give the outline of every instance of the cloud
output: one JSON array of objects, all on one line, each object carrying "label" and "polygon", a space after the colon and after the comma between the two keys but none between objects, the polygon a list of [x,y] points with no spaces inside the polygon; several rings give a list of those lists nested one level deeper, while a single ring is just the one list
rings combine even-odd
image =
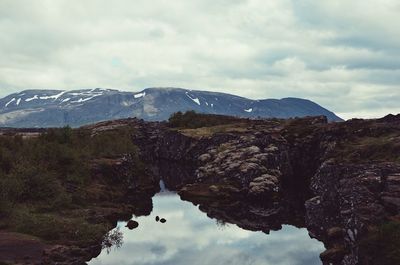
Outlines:
[{"label": "cloud", "polygon": [[[137,218],[140,227],[131,231],[124,227],[124,223],[120,223],[121,230],[124,234],[124,243],[121,248],[107,254],[105,250],[99,257],[91,261],[89,265],[116,264],[124,265],[133,264],[142,265],[146,264],[180,265],[186,264],[201,265],[216,264],[249,265],[269,264],[280,265],[307,265],[320,264],[319,254],[324,250],[322,243],[310,238],[306,229],[299,229],[292,226],[284,225],[281,231],[273,231],[268,235],[261,232],[253,232],[244,230],[234,225],[229,225],[219,229],[214,220],[209,218],[190,202],[181,201],[177,194],[171,194],[167,196],[157,195],[153,198],[153,210],[150,216]],[[168,220],[165,224],[157,223],[154,218],[158,215]]]},{"label": "cloud", "polygon": [[398,32],[400,5],[397,0],[383,0],[379,2],[368,0],[345,1],[245,0],[152,1],[104,0],[84,0],[72,3],[66,0],[1,0],[0,8],[0,96],[26,88],[53,88],[68,89],[106,87],[134,91],[153,86],[174,86],[233,93],[252,98],[258,98],[298,96],[311,99],[347,118],[359,116],[372,117],[400,110],[390,103],[400,97],[400,36]]}]

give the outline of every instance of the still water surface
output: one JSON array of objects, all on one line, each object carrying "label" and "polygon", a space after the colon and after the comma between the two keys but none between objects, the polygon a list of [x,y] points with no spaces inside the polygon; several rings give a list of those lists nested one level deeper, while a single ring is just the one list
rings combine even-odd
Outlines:
[{"label": "still water surface", "polygon": [[[234,225],[223,225],[208,217],[195,206],[189,202],[182,201],[177,194],[169,192],[162,192],[153,197],[153,210],[150,216],[133,218],[140,223],[138,229],[130,230],[125,227],[125,222],[118,223],[118,227],[123,234],[123,243],[122,247],[114,249],[109,253],[105,250],[95,259],[91,261],[89,265],[226,265],[320,265],[319,255],[324,249],[323,244],[309,237],[306,229],[299,229],[295,227],[286,225],[279,231],[273,231],[268,235],[262,232],[253,232],[244,230]],[[155,221],[156,215],[164,218],[168,221],[164,224]]]}]

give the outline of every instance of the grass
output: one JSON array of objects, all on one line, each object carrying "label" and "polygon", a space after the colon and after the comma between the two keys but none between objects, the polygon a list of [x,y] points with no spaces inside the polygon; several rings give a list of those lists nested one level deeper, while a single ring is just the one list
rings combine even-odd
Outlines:
[{"label": "grass", "polygon": [[303,138],[313,134],[314,132],[318,127],[318,125],[310,124],[307,120],[299,119],[289,119],[284,122],[284,136],[289,140],[294,140],[298,138]]},{"label": "grass", "polygon": [[354,139],[345,141],[340,143],[334,155],[334,157],[340,161],[347,162],[365,162],[369,161],[382,162],[400,162],[400,135],[396,134],[391,134],[387,135],[383,135],[378,137],[372,137],[368,136],[364,137],[358,137]]},{"label": "grass", "polygon": [[72,241],[80,243],[88,243],[100,240],[102,237],[110,228],[102,224],[89,224],[82,216],[78,217],[63,216],[58,213],[41,213],[32,208],[24,206],[15,210],[10,218],[10,230],[16,232],[34,236],[50,242],[57,241]]},{"label": "grass", "polygon": [[247,132],[247,124],[245,123],[232,123],[234,124],[229,124],[221,125],[206,127],[202,127],[194,129],[182,129],[178,131],[182,133],[187,136],[196,138],[203,137],[209,137],[217,133],[242,133]]}]

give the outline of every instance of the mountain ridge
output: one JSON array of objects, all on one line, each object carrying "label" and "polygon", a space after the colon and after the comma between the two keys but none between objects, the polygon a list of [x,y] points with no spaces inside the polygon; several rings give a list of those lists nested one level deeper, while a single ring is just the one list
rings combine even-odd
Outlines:
[{"label": "mountain ridge", "polygon": [[225,93],[169,87],[152,87],[136,92],[129,92],[112,89],[99,88],[75,90],[51,90],[29,89],[14,93],[0,99],[0,126],[5,127],[58,127],[68,125],[75,127],[106,120],[135,117],[150,121],[159,121],[166,120],[173,112],[192,110],[202,113],[228,115],[249,118],[287,118],[324,115],[331,121],[339,121],[343,120],[331,112],[311,100],[291,97],[279,99],[264,99],[254,100],[239,96]]}]

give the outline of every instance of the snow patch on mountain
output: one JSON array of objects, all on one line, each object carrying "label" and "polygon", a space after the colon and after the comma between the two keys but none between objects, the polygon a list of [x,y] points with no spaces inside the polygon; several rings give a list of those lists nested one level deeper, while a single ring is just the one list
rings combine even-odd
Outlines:
[{"label": "snow patch on mountain", "polygon": [[188,97],[194,102],[198,105],[200,106],[201,104],[199,98],[192,97],[188,92],[185,93],[187,96]]},{"label": "snow patch on mountain", "polygon": [[13,102],[17,99],[13,98],[12,99],[4,105],[6,106],[4,107],[7,107]]},{"label": "snow patch on mountain", "polygon": [[99,95],[93,95],[93,96],[86,98],[79,98],[79,99],[75,101],[71,101],[71,103],[80,103],[88,101],[96,97],[101,96]]},{"label": "snow patch on mountain", "polygon": [[134,97],[135,99],[143,97],[146,95],[146,92],[142,92],[142,93],[135,94]]},{"label": "snow patch on mountain", "polygon": [[26,102],[30,102],[30,101],[39,99],[38,95],[34,95],[33,97],[25,99]]},{"label": "snow patch on mountain", "polygon": [[42,96],[39,98],[45,100],[52,99],[57,100],[59,98],[66,93],[67,93],[67,91],[63,91],[55,95],[47,96]]}]

